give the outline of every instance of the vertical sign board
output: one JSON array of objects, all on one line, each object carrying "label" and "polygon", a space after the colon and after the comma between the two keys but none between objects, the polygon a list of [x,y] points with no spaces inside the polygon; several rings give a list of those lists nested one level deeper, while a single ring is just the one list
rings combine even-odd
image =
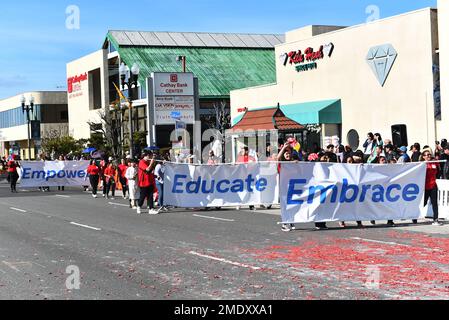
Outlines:
[{"label": "vertical sign board", "polygon": [[154,125],[174,125],[175,121],[172,116],[175,113],[180,116],[179,120],[187,124],[194,124],[195,118],[195,102],[194,79],[193,73],[152,73],[153,83],[153,92],[154,114]]}]

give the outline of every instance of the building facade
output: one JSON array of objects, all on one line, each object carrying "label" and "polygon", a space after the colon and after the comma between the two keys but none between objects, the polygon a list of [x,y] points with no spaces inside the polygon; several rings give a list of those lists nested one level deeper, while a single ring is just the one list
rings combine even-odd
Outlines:
[{"label": "building facade", "polygon": [[[301,135],[304,145],[310,147],[319,132],[318,141],[322,146],[331,142],[329,137],[338,136],[342,144],[350,144],[354,149],[361,148],[368,132],[381,133],[383,137],[393,139],[400,145],[410,145],[417,142],[434,146],[436,140],[448,137],[449,112],[448,92],[449,79],[448,60],[449,43],[448,2],[442,4],[440,10],[428,8],[352,27],[310,26],[287,32],[285,43],[276,46],[276,80],[275,84],[231,91],[231,116],[234,125],[239,123],[248,111],[279,106],[285,115],[305,127]],[[236,135],[237,141],[245,142]]]},{"label": "building facade", "polygon": [[[120,86],[119,66],[123,62],[130,68],[135,62],[140,66],[139,87],[134,97],[138,98],[133,102],[133,132],[151,132],[147,127],[150,103],[148,95],[147,80],[153,73],[164,72],[171,73],[184,71],[179,58],[184,56],[186,64],[186,72],[193,73],[198,82],[198,87],[202,132],[217,124],[215,109],[225,103],[228,117],[230,108],[230,90],[271,83],[275,80],[275,61],[274,46],[283,42],[285,37],[277,35],[163,32],[109,31],[101,50],[92,54],[67,64],[69,118],[70,122],[70,133],[76,138],[90,138],[91,134],[96,131],[92,124],[101,124],[100,112],[108,111],[119,99],[115,86]],[[170,133],[173,129],[173,125],[161,125],[156,128],[157,146],[162,147],[170,147]],[[127,122],[129,118],[129,110],[123,110],[124,123],[123,127],[125,139],[129,134]],[[194,127],[188,124],[187,129],[191,133]],[[128,97],[128,91],[125,87],[124,94]]]},{"label": "building facade", "polygon": [[68,135],[68,117],[67,94],[65,91],[54,92],[48,91],[43,92],[28,92],[23,94],[28,104],[31,96],[34,97],[34,106],[33,111],[30,115],[30,120],[36,120],[40,122],[40,139],[31,139],[30,142],[31,155],[28,151],[28,125],[26,113],[22,111],[21,100],[22,94],[5,99],[0,101],[0,151],[3,156],[7,157],[12,154],[20,155],[22,159],[35,159],[40,152],[41,148],[41,139],[51,137]]}]

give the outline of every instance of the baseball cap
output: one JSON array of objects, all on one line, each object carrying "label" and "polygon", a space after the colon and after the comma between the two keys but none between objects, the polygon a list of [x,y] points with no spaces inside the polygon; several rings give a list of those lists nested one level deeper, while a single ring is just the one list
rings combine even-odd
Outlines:
[{"label": "baseball cap", "polygon": [[402,146],[398,149],[403,152],[407,152],[407,148],[408,147]]}]

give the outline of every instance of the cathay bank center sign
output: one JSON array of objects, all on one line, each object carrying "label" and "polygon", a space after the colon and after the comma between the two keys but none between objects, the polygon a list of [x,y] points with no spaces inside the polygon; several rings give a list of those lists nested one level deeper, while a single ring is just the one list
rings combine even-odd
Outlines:
[{"label": "cathay bank center sign", "polygon": [[154,118],[154,125],[167,125],[174,124],[176,120],[181,121],[187,124],[193,124],[195,120],[195,101],[194,78],[193,73],[152,73],[153,84]]}]

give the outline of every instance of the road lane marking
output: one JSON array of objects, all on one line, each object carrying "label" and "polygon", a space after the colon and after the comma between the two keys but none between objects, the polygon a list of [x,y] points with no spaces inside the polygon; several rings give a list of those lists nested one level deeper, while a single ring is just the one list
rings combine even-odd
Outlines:
[{"label": "road lane marking", "polygon": [[255,270],[261,270],[262,268],[248,265],[241,263],[235,262],[225,259],[202,254],[194,251],[190,251],[189,254],[205,258],[221,262],[229,264],[236,266],[247,268]]},{"label": "road lane marking", "polygon": [[80,224],[73,222],[69,223],[76,226],[87,228],[90,229],[97,231],[102,231],[100,230],[102,229],[93,227],[86,225]]},{"label": "road lane marking", "polygon": [[10,207],[10,209],[16,211],[24,213],[28,213],[27,212],[26,210],[19,209],[14,207]]},{"label": "road lane marking", "polygon": [[231,219],[226,219],[214,217],[206,216],[195,214],[193,216],[197,217],[210,219],[222,221],[233,222],[235,222],[235,220]]},{"label": "road lane marking", "polygon": [[[401,246],[419,248],[416,246],[398,243],[396,242],[388,242],[375,240],[356,237],[354,237],[350,238],[350,239],[368,242],[384,244],[392,245],[396,245]],[[439,249],[435,249],[431,248],[420,247],[420,250],[432,251],[433,252],[441,252],[444,250]]]},{"label": "road lane marking", "polygon": [[64,195],[55,195],[55,197],[68,198],[70,198],[70,196]]},{"label": "road lane marking", "polygon": [[109,202],[110,205],[114,205],[118,206],[127,207],[129,208],[129,203],[128,205],[124,204],[116,203]]},{"label": "road lane marking", "polygon": [[388,242],[375,240],[362,238],[356,237],[351,237],[351,239],[364,241],[369,242],[384,244],[393,245],[397,245],[402,246],[411,247],[411,245],[397,243],[395,242]]}]

